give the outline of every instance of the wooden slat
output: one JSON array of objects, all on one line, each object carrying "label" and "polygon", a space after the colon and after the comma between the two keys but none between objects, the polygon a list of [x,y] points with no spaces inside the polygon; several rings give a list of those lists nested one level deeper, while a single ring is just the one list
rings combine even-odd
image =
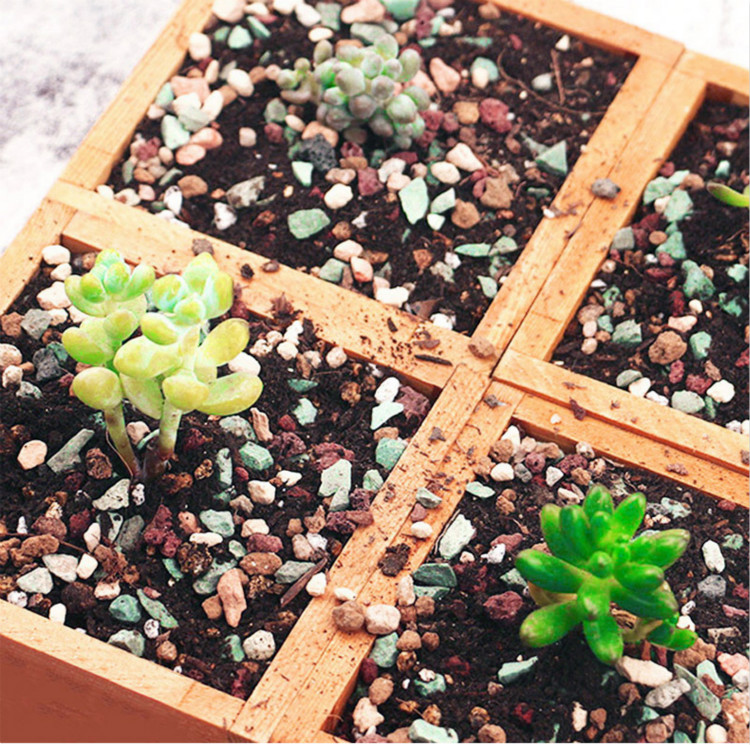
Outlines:
[{"label": "wooden slat", "polygon": [[747,69],[688,50],[686,50],[681,57],[676,68],[681,72],[708,81],[708,97],[715,100],[727,101],[735,104],[748,106],[748,92],[750,88],[750,73]]},{"label": "wooden slat", "polygon": [[[673,73],[628,146],[621,154],[609,177],[623,189],[614,200],[596,200],[592,205],[583,224],[570,241],[548,278],[532,309],[537,315],[555,320],[547,330],[545,358],[551,356],[560,331],[572,319],[598,268],[606,256],[615,233],[630,220],[638,206],[642,192],[674,148],[703,101],[705,82],[681,73]],[[515,349],[522,350],[515,341],[510,345]]]},{"label": "wooden slat", "polygon": [[506,347],[538,293],[542,284],[573,234],[589,221],[584,219],[595,198],[590,189],[593,180],[608,176],[618,156],[627,146],[634,130],[648,111],[671,72],[670,65],[644,57],[639,59],[624,84],[588,142],[585,151],[581,155],[553,201],[553,205],[562,215],[542,220],[476,330],[474,335],[486,337],[500,350]]},{"label": "wooden slat", "polygon": [[626,431],[644,434],[651,439],[671,446],[684,452],[700,456],[746,476],[749,468],[743,461],[742,453],[747,450],[747,439],[740,434],[679,411],[633,395],[626,391],[570,371],[556,365],[529,357],[514,350],[508,350],[494,373],[497,379],[566,406],[572,398],[592,416],[617,425]]},{"label": "wooden slat", "polygon": [[[283,266],[278,272],[268,273],[261,269],[268,259],[211,237],[217,260],[223,269],[230,272],[242,286],[242,299],[255,314],[270,317],[272,300],[284,292],[297,309],[316,324],[322,337],[343,346],[352,355],[378,362],[399,372],[410,380],[436,391],[444,386],[455,365],[464,364],[479,373],[488,374],[496,360],[476,358],[469,350],[470,338],[420,320],[416,317],[335,285]],[[178,271],[193,257],[192,241],[205,236],[75,186],[58,182],[50,193],[53,198],[79,210],[64,230],[64,244],[75,250],[100,250],[104,248],[116,248],[130,261],[147,261],[161,272]],[[419,338],[424,330],[441,343],[435,349],[425,350],[409,344]],[[426,353],[451,361],[453,366],[418,359],[415,355]],[[246,263],[256,273],[251,280],[242,280],[240,270]]]},{"label": "wooden slat", "polygon": [[[365,605],[376,603],[394,604],[398,579],[419,567],[428,556],[443,527],[447,523],[464,494],[466,484],[474,478],[473,465],[480,456],[486,455],[490,447],[506,428],[522,394],[516,389],[494,383],[487,389],[485,396],[492,393],[503,405],[493,408],[483,402],[479,404],[442,462],[439,471],[450,477],[444,479],[444,487],[439,493],[444,500],[438,509],[429,511],[428,519],[435,529],[431,539],[419,541],[409,534],[410,519],[405,521],[393,543],[406,543],[411,549],[408,562],[398,577],[387,577],[378,570],[372,573],[357,599]],[[334,634],[318,665],[273,734],[274,741],[287,742],[297,738],[306,741],[320,729],[330,729],[333,721],[343,708],[355,684],[360,665],[371,649],[374,637],[364,632],[350,634],[338,632]],[[413,505],[413,492],[410,496]]]},{"label": "wooden slat", "polygon": [[[236,721],[232,731],[255,742],[284,739],[275,733],[277,725],[303,686],[310,672],[320,659],[328,656],[327,647],[337,632],[331,620],[331,612],[336,603],[332,595],[334,587],[345,587],[359,595],[372,574],[377,571],[377,562],[394,541],[412,510],[417,489],[425,485],[439,472],[444,461],[474,409],[483,398],[488,380],[461,366],[455,371],[444,390],[373,502],[374,523],[370,526],[359,528],[348,541],[329,573],[328,589],[325,595],[311,601],[295,625],[281,650],[277,654]],[[308,741],[321,727],[300,714],[296,706],[293,718],[297,728],[288,736],[297,741]],[[439,427],[445,440],[429,439],[434,427]],[[329,712],[333,702],[328,701]]]},{"label": "wooden slat", "polygon": [[37,271],[41,262],[41,252],[44,247],[58,242],[63,228],[74,214],[75,210],[69,206],[52,203],[45,198],[17,236],[0,257],[0,314],[5,313]]},{"label": "wooden slat", "polygon": [[187,48],[190,33],[202,30],[210,17],[213,0],[184,0],[181,6],[124,83],[117,97],[92,128],[62,174],[61,179],[79,186],[91,188],[103,183],[131,140],[136,128],[161,87],[180,67]]},{"label": "wooden slat", "polygon": [[650,57],[670,65],[675,63],[683,48],[680,43],[619,20],[579,6],[565,0],[490,0],[502,8],[542,22],[546,25],[561,29],[597,46],[617,52],[627,52]]},{"label": "wooden slat", "polygon": [[[522,424],[527,432],[533,436],[553,440],[562,446],[573,446],[576,442],[583,441],[593,444],[597,454],[607,456],[626,464],[644,469],[721,499],[729,499],[743,506],[748,507],[748,493],[746,476],[707,460],[699,455],[691,454],[651,439],[641,434],[625,431],[621,428],[590,416],[578,421],[569,406],[556,404],[532,395],[526,395],[515,411],[514,419]],[[551,419],[554,415],[555,424]]]},{"label": "wooden slat", "polygon": [[0,600],[0,638],[3,644],[0,659],[0,741],[73,741],[223,741],[242,704],[239,700],[69,628]]}]

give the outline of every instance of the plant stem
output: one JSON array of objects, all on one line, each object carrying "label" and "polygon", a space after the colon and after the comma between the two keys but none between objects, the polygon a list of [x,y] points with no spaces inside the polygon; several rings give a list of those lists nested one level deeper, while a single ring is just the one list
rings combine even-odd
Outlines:
[{"label": "plant stem", "polygon": [[160,421],[158,441],[158,455],[164,461],[168,461],[174,452],[179,425],[183,412],[165,399],[162,415]]},{"label": "plant stem", "polygon": [[134,452],[126,430],[122,404],[118,404],[115,408],[103,412],[108,433],[113,444],[120,457],[131,473],[132,477],[140,477],[140,466],[137,458]]}]

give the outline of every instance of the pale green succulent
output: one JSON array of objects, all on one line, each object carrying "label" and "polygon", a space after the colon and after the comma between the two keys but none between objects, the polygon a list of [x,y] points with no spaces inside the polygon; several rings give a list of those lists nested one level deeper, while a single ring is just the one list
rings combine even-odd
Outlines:
[{"label": "pale green succulent", "polygon": [[407,49],[399,53],[398,43],[392,35],[384,34],[372,46],[358,47],[351,45],[340,46],[334,55],[334,47],[327,39],[316,44],[312,62],[304,58],[297,59],[293,70],[281,70],[276,82],[282,90],[282,98],[294,104],[316,103],[318,121],[338,131],[367,126],[376,134],[385,138],[392,138],[396,146],[406,148],[424,132],[425,124],[420,113],[430,105],[429,95],[419,86],[403,87],[420,71],[421,57],[415,50]]},{"label": "pale green succulent", "polygon": [[[70,277],[65,286],[72,303],[82,311],[97,316],[65,331],[62,342],[73,358],[93,366],[77,374],[72,385],[75,395],[87,405],[102,410],[115,447],[134,475],[149,477],[161,472],[174,450],[180,419],[184,413],[194,410],[216,415],[231,415],[249,408],[263,391],[260,379],[242,371],[218,378],[218,369],[239,354],[249,341],[248,325],[243,319],[229,318],[204,335],[205,322],[226,313],[233,301],[232,277],[221,271],[209,253],[200,254],[186,268],[182,275],[167,275],[154,281],[154,270],[142,264],[131,273],[119,254],[108,250],[100,254],[92,271],[82,277]],[[160,420],[157,454],[143,470],[126,435],[122,404],[124,398],[146,415]],[[147,291],[156,310],[148,311]],[[140,325],[142,335],[129,339]]]}]

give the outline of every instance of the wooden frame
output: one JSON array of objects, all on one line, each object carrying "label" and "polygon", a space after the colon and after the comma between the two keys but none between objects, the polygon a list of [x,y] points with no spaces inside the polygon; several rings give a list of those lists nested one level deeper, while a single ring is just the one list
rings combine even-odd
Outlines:
[{"label": "wooden frame", "polygon": [[[542,221],[474,334],[492,341],[498,356],[511,344],[489,381],[498,358],[480,359],[469,351],[469,337],[428,324],[357,294],[285,267],[274,273],[263,272],[264,258],[210,237],[218,262],[237,277],[244,263],[256,273],[250,281],[239,280],[243,299],[255,315],[267,316],[281,285],[296,309],[315,323],[322,338],[343,346],[349,354],[386,365],[438,399],[373,504],[376,523],[354,534],[330,571],[330,586],[349,586],[363,602],[393,601],[396,583],[379,572],[376,563],[388,546],[403,541],[413,547],[407,572],[426,558],[433,541],[416,541],[408,532],[414,492],[430,479],[444,500],[429,516],[437,536],[451,516],[472,473],[472,459],[484,454],[513,418],[532,432],[565,443],[586,438],[601,452],[707,491],[747,505],[745,482],[734,439],[706,448],[700,436],[715,437],[712,424],[686,442],[644,427],[653,410],[628,411],[627,417],[606,416],[604,393],[591,383],[553,377],[541,384],[549,366],[544,360],[547,326],[561,327],[562,305],[547,277],[561,276],[555,266],[567,261],[599,231],[613,232],[631,207],[623,198],[605,210],[588,189],[594,179],[608,175],[634,194],[648,179],[630,153],[653,160],[653,170],[682,132],[665,132],[654,111],[671,99],[683,107],[685,124],[706,93],[742,101],[744,78],[735,68],[711,61],[711,75],[706,73],[707,58],[683,51],[682,45],[560,0],[491,0],[505,10],[525,15],[614,51],[638,54],[638,61],[553,202],[562,216]],[[311,601],[247,703],[0,601],[0,662],[2,739],[91,741],[105,737],[134,740],[220,740],[341,742],[326,731],[348,696],[373,637],[336,633],[330,619],[331,593]],[[171,22],[128,79],[121,92],[84,141],[53,188],[0,261],[0,313],[7,309],[39,267],[43,246],[59,242],[76,251],[118,247],[129,261],[147,260],[166,272],[189,261],[193,240],[202,236],[94,193],[129,144],[138,123],[164,81],[180,67],[191,31],[201,30],[209,18],[212,0],[185,0]],[[426,334],[441,342],[430,354],[444,362],[420,358],[414,342]],[[590,412],[583,421],[575,420],[567,402],[571,395]],[[585,251],[585,269],[592,277],[603,252]],[[657,121],[658,140],[649,139],[644,122]],[[343,329],[336,319],[343,315],[362,320]],[[439,427],[445,440],[431,440],[432,427]],[[533,384],[541,396],[524,391]],[[487,404],[489,393],[501,404]]]}]

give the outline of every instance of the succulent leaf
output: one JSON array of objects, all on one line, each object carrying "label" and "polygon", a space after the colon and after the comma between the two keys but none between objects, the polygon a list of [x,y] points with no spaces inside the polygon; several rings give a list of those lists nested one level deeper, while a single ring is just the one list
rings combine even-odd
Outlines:
[{"label": "succulent leaf", "polygon": [[209,386],[199,381],[194,375],[186,373],[178,373],[165,378],[162,384],[162,389],[166,400],[175,407],[186,412],[198,409],[205,401],[209,394]]},{"label": "succulent leaf", "polygon": [[624,645],[620,630],[614,618],[609,615],[603,615],[591,620],[583,620],[584,634],[589,646],[597,658],[606,665],[613,665],[623,655]]},{"label": "succulent leaf", "polygon": [[115,349],[102,326],[102,319],[88,319],[79,327],[70,327],[63,332],[62,343],[70,355],[79,362],[89,365],[104,365],[112,359],[115,353]]},{"label": "succulent leaf", "polygon": [[673,625],[665,622],[660,625],[649,634],[648,639],[653,643],[674,650],[683,650],[692,646],[697,639],[697,633],[688,629],[678,629]]},{"label": "succulent leaf", "polygon": [[207,397],[197,409],[207,414],[226,416],[236,414],[249,408],[256,402],[262,391],[263,385],[259,377],[242,372],[238,372],[218,379],[209,386],[209,393]]},{"label": "succulent leaf", "polygon": [[141,320],[140,324],[143,335],[148,339],[158,345],[170,345],[175,343],[179,337],[179,332],[171,320],[161,313],[146,313]]},{"label": "succulent leaf", "polygon": [[750,206],[750,192],[747,187],[741,193],[724,184],[717,182],[709,182],[706,187],[711,195],[728,206],[746,208]]},{"label": "succulent leaf", "polygon": [[631,557],[633,561],[651,564],[663,568],[667,568],[676,562],[686,550],[690,540],[690,534],[687,530],[679,529],[671,529],[655,534],[641,535],[634,539],[630,545]]},{"label": "succulent leaf", "polygon": [[105,367],[91,367],[78,373],[73,380],[72,389],[77,398],[90,407],[105,411],[109,411],[120,405],[122,398],[122,389],[118,375]]},{"label": "succulent leaf", "polygon": [[555,556],[551,556],[533,549],[528,549],[521,552],[516,561],[516,567],[523,577],[546,590],[561,593],[575,593],[587,577],[584,572]]},{"label": "succulent leaf", "polygon": [[133,406],[145,415],[154,419],[158,419],[162,416],[164,400],[159,383],[154,379],[136,379],[120,373],[120,381],[125,395]]},{"label": "succulent leaf", "polygon": [[244,350],[250,340],[249,327],[246,321],[238,318],[231,318],[224,321],[214,328],[206,337],[199,348],[197,364],[204,366],[210,366],[217,367],[228,363]]},{"label": "succulent leaf", "polygon": [[643,618],[667,619],[672,617],[678,610],[678,604],[671,590],[666,586],[647,592],[630,590],[620,585],[613,585],[611,592],[611,599],[625,610]]},{"label": "succulent leaf", "polygon": [[636,492],[625,498],[616,508],[611,521],[611,534],[615,540],[624,540],[628,541],[632,538],[642,522],[645,515],[646,505],[646,498],[642,493]]},{"label": "succulent leaf", "polygon": [[588,560],[596,548],[590,536],[590,526],[582,507],[578,505],[567,505],[560,511],[560,527],[564,536],[572,546],[578,555]]},{"label": "succulent leaf", "polygon": [[177,367],[180,362],[180,355],[175,345],[162,346],[154,343],[145,337],[141,336],[130,340],[119,349],[114,358],[114,365],[119,373],[138,379],[154,378],[170,371]]},{"label": "succulent leaf", "polygon": [[659,567],[647,564],[635,563],[625,563],[620,566],[615,568],[614,575],[621,584],[628,589],[637,592],[653,590],[661,586],[664,581],[664,572]]},{"label": "succulent leaf", "polygon": [[578,607],[576,600],[571,600],[566,602],[546,606],[534,611],[525,618],[520,628],[520,638],[526,646],[534,648],[546,646],[555,642],[563,637],[584,619]]},{"label": "succulent leaf", "polygon": [[596,512],[603,512],[611,516],[614,512],[614,503],[610,491],[605,487],[601,485],[594,485],[589,490],[584,500],[583,507],[584,511],[590,520]]}]

